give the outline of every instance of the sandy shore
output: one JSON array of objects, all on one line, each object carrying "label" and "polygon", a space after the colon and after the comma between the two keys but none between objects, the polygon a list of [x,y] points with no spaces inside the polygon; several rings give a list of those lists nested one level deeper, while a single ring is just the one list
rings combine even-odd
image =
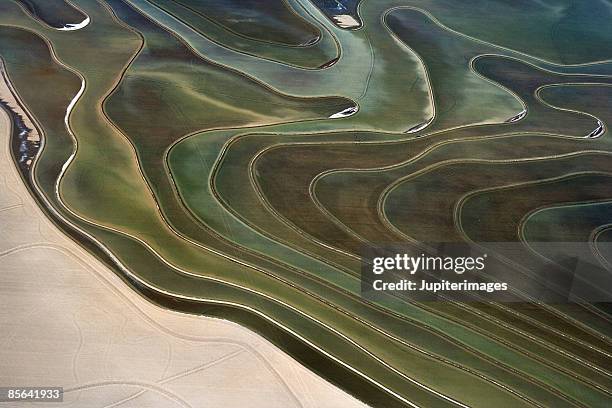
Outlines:
[{"label": "sandy shore", "polygon": [[[65,236],[44,216],[22,183],[10,157],[9,148],[10,124],[6,113],[0,109],[0,334],[0,386],[61,386],[65,388],[64,403],[53,406],[88,407],[283,407],[359,407],[364,405],[312,373],[262,337],[232,322],[177,313],[152,305],[130,289],[104,265]],[[19,403],[12,406],[26,407],[28,403]]]}]

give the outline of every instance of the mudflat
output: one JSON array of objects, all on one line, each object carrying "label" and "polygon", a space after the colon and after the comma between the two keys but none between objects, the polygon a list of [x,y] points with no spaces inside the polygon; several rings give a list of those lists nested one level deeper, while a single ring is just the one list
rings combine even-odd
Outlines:
[{"label": "mudflat", "polygon": [[232,322],[170,311],[152,304],[133,291],[101,262],[65,236],[46,218],[22,183],[9,151],[10,121],[5,111],[0,109],[0,223],[3,227],[0,236],[0,320],[2,348],[0,352],[0,383],[4,385],[27,386],[63,386],[65,391],[63,405],[98,407],[120,406],[129,407],[175,406],[324,407],[358,407],[364,405],[314,374],[260,336]]}]

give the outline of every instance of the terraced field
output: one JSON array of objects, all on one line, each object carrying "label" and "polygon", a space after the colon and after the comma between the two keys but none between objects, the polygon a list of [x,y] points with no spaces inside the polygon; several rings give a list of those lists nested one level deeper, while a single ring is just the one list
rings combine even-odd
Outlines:
[{"label": "terraced field", "polygon": [[494,302],[474,296],[468,303],[447,299],[428,303],[389,295],[374,301],[361,295],[361,249],[389,241],[416,247],[433,242],[523,242],[525,250],[503,258],[516,266],[514,282],[531,279],[524,271],[558,259],[546,253],[546,242],[580,242],[606,274],[612,273],[609,246],[612,214],[612,5],[609,1],[409,0],[230,0],[0,0],[0,49],[2,76],[12,96],[1,104],[13,121],[12,156],[30,190],[50,219],[147,299],[169,309],[231,320],[256,331],[324,378],[373,407],[607,407],[612,405],[612,274],[605,277],[600,301],[541,302],[512,287],[513,303]]}]

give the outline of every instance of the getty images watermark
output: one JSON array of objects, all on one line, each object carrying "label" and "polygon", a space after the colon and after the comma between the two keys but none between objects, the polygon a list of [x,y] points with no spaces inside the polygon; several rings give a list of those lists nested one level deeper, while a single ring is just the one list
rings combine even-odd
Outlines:
[{"label": "getty images watermark", "polygon": [[420,301],[485,301],[514,302],[535,301],[556,303],[573,302],[606,302],[612,300],[612,282],[609,265],[601,253],[608,253],[612,262],[612,247],[602,244],[598,251],[593,251],[592,245],[585,243],[542,243],[500,242],[494,243],[448,243],[390,244],[365,247],[362,252],[361,290],[363,296],[375,300],[390,296]]},{"label": "getty images watermark", "polygon": [[[429,256],[422,254],[414,256],[404,253],[388,257],[380,256],[372,258],[372,272],[376,275],[382,275],[385,271],[404,272],[412,276],[418,272],[422,273],[444,271],[461,275],[467,272],[484,271],[487,254],[478,257],[468,256]],[[395,291],[399,290],[418,291],[429,291],[433,293],[440,291],[485,291],[489,293],[508,290],[507,282],[471,282],[466,279],[458,282],[443,279],[434,283],[423,277],[417,281],[410,279],[401,279],[397,281],[387,282],[382,278],[372,281],[372,288],[377,291]]]}]

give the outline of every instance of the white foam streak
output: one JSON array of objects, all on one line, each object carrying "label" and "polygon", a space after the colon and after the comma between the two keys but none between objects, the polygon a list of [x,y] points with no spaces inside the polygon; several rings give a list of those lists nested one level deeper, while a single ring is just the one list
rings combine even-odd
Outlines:
[{"label": "white foam streak", "polygon": [[86,26],[90,23],[90,17],[86,17],[81,23],[75,24],[67,24],[63,27],[62,28],[58,28],[57,30],[64,31],[73,31],[78,30],[85,27]]},{"label": "white foam streak", "polygon": [[[82,95],[85,90],[86,83],[84,78],[81,78],[81,87],[77,93],[73,98],[69,104],[66,111],[64,118],[64,122],[66,129],[73,139],[76,144],[76,138],[73,133],[69,124],[69,118],[72,111],[75,105]],[[74,149],[72,153],[62,167],[61,171],[56,180],[55,190],[59,198],[59,186],[60,182],[64,175],[67,169],[73,160],[76,154],[76,149]]]},{"label": "white foam streak", "polygon": [[331,119],[341,118],[348,117],[353,115],[358,111],[358,107],[357,106],[353,106],[345,109],[341,111],[330,116],[328,117]]},{"label": "white foam streak", "polygon": [[522,119],[526,116],[527,112],[527,111],[525,108],[523,111],[507,120],[506,123],[511,123],[516,122]]}]

